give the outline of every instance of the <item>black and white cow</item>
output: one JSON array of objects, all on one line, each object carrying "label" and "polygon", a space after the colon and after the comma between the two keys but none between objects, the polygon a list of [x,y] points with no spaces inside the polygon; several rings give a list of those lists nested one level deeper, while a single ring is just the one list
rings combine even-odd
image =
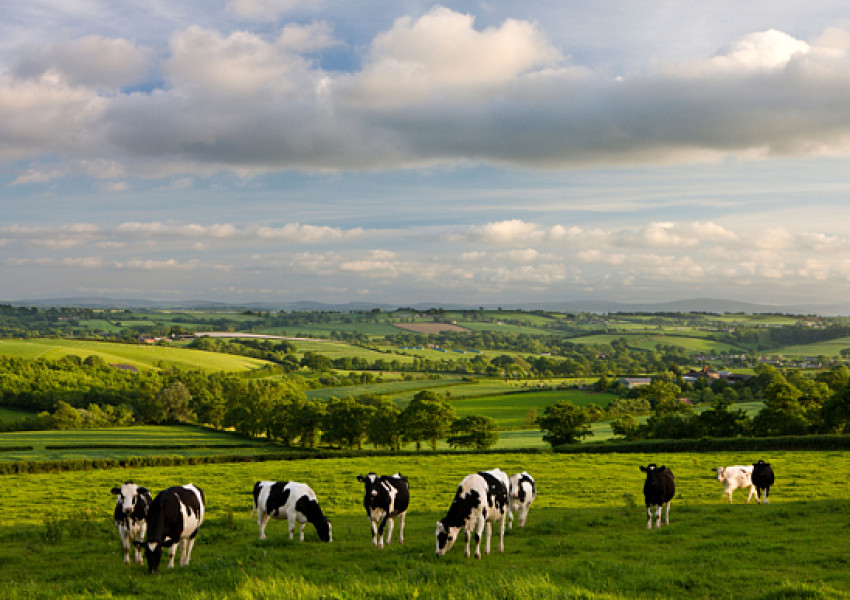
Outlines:
[{"label": "black and white cow", "polygon": [[756,498],[759,503],[769,503],[769,494],[770,488],[774,483],[775,478],[773,470],[769,463],[760,460],[753,465],[752,477],[752,483],[757,489],[757,493]]},{"label": "black and white cow", "polygon": [[357,480],[364,483],[365,490],[363,504],[368,516],[372,533],[373,545],[383,549],[383,530],[387,523],[387,544],[390,545],[395,521],[399,518],[399,545],[403,544],[403,536],[406,511],[409,505],[409,487],[408,480],[399,473],[391,476],[382,476],[378,477],[376,473],[370,473],[365,476],[358,476]]},{"label": "black and white cow", "polygon": [[500,523],[500,535],[499,550],[504,553],[504,538],[505,522],[510,511],[508,493],[509,482],[506,474],[498,468],[469,475],[463,479],[458,488],[447,515],[437,523],[436,534],[436,555],[440,556],[446,553],[453,545],[461,530],[465,530],[466,538],[465,556],[470,556],[470,539],[474,533],[476,544],[475,557],[480,558],[480,543],[485,524],[487,531],[485,553],[489,555],[493,521]]},{"label": "black and white cow", "polygon": [[[536,486],[533,477],[524,471],[510,477],[509,483],[510,503],[511,510],[518,512],[520,527],[524,527],[530,507],[536,496]],[[513,515],[509,517],[511,530],[513,522]]]},{"label": "black and white cow", "polygon": [[[139,486],[132,482],[125,482],[119,487],[112,487],[111,493],[118,496],[113,515],[115,525],[122,543],[124,558],[124,564],[130,565],[130,550],[134,545],[135,541],[143,542],[147,528],[146,517],[152,502],[151,493],[145,488]],[[134,561],[142,565],[143,559],[141,548],[134,547]]]},{"label": "black and white cow", "polygon": [[293,538],[296,521],[300,524],[300,541],[304,541],[304,529],[307,522],[313,524],[320,539],[326,542],[332,542],[332,528],[330,523],[323,513],[311,488],[304,483],[288,482],[258,481],[253,488],[253,503],[252,516],[257,513],[260,540],[266,539],[265,532],[266,525],[271,517],[288,519],[290,540]]},{"label": "black and white cow", "polygon": [[196,535],[203,520],[205,509],[204,495],[201,489],[192,484],[170,487],[162,491],[154,498],[147,515],[147,538],[145,542],[135,544],[144,548],[149,572],[156,572],[161,560],[163,548],[171,548],[168,567],[173,568],[177,544],[181,546],[180,566],[188,566]]},{"label": "black and white cow", "polygon": [[643,489],[648,518],[647,529],[652,529],[652,508],[657,506],[656,515],[656,527],[660,527],[662,508],[666,505],[665,525],[669,525],[670,502],[675,494],[675,484],[673,472],[665,466],[658,467],[653,463],[645,467],[640,465],[640,470],[647,474]]}]

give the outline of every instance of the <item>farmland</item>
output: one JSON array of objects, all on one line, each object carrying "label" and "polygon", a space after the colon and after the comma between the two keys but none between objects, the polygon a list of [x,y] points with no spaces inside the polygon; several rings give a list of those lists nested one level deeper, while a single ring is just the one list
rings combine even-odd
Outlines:
[{"label": "farmland", "polygon": [[[4,598],[117,598],[165,596],[179,598],[410,598],[703,598],[707,597],[806,598],[847,598],[850,584],[845,533],[850,519],[850,489],[844,473],[850,472],[850,453],[771,452],[768,456],[742,456],[727,453],[648,455],[555,455],[551,454],[433,455],[109,470],[3,477],[3,509],[0,513],[0,566],[4,573]],[[191,481],[206,491],[208,510],[189,566],[149,576],[140,565],[122,566],[118,539],[110,520],[114,499],[108,489],[127,478],[156,490]],[[525,529],[515,529],[506,536],[504,555],[495,552],[478,560],[464,558],[461,545],[439,559],[434,556],[434,522],[443,516],[458,482],[467,473],[497,465],[509,473],[527,469],[537,478],[539,493]],[[258,542],[256,523],[250,517],[252,483],[261,479],[308,481],[334,524],[334,543],[322,545],[308,525],[306,542],[289,542],[283,522],[270,523],[266,542]],[[403,473],[410,479],[412,500],[402,548],[393,543],[375,558],[361,504],[362,489],[354,478],[369,471]],[[731,506],[721,501],[720,487],[709,471],[713,466],[749,462],[759,458],[770,460],[778,476],[770,505],[746,505],[740,491]],[[669,527],[647,532],[641,494],[642,476],[637,467],[650,461],[671,466],[678,480]]]}]

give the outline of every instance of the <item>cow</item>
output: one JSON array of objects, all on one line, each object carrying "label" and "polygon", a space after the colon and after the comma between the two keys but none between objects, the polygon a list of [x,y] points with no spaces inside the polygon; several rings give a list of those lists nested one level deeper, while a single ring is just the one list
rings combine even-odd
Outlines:
[{"label": "cow", "polygon": [[395,521],[399,518],[399,544],[403,545],[404,522],[409,503],[409,487],[408,480],[399,473],[389,476],[378,477],[376,473],[370,473],[366,476],[358,475],[357,480],[363,483],[365,490],[363,504],[369,520],[372,533],[373,545],[382,549],[384,545],[383,538],[384,527],[388,524],[387,533],[387,544],[390,545]]},{"label": "cow", "polygon": [[719,467],[713,469],[717,474],[717,480],[724,484],[724,491],[721,495],[727,495],[729,503],[732,503],[732,495],[735,490],[739,488],[749,488],[748,503],[752,497],[757,495],[756,488],[753,484],[752,479],[753,465],[744,466],[736,465],[737,466]]},{"label": "cow", "polygon": [[774,473],[769,463],[760,460],[753,465],[753,469],[751,477],[753,485],[757,488],[756,498],[759,503],[769,504],[769,492],[770,488],[774,483]]},{"label": "cow", "polygon": [[266,539],[265,528],[271,517],[288,519],[290,539],[293,539],[296,522],[300,523],[300,541],[304,542],[304,531],[306,523],[312,523],[320,539],[325,542],[332,542],[332,525],[322,512],[312,489],[306,484],[295,482],[258,481],[253,488],[253,502],[252,517],[256,510],[260,541]]},{"label": "cow", "polygon": [[[130,565],[130,549],[134,547],[134,541],[144,541],[147,528],[146,517],[152,502],[152,498],[149,490],[129,481],[124,483],[119,487],[112,487],[111,493],[118,496],[113,514],[114,523],[122,543],[125,565]],[[143,564],[143,557],[141,549],[137,545],[134,549],[134,559],[136,563]]]},{"label": "cow", "polygon": [[203,491],[192,483],[181,486],[174,486],[161,491],[154,499],[147,514],[147,539],[144,543],[137,542],[136,545],[144,548],[149,573],[157,572],[160,562],[163,548],[171,548],[168,568],[173,568],[177,544],[181,546],[180,566],[188,566],[195,539],[205,514],[205,501]]},{"label": "cow", "polygon": [[656,515],[656,528],[660,528],[662,508],[666,505],[665,524],[669,526],[669,519],[670,503],[675,494],[675,482],[673,472],[664,465],[658,467],[652,463],[645,467],[640,465],[640,470],[646,474],[646,478],[643,489],[648,518],[647,529],[652,529],[652,508],[657,506]]},{"label": "cow", "polygon": [[[534,479],[531,475],[524,471],[510,477],[509,484],[510,508],[518,513],[520,527],[524,527],[530,507],[536,496],[536,488]],[[509,520],[511,530],[513,523],[513,516],[511,513]]]},{"label": "cow", "polygon": [[485,553],[489,554],[493,522],[500,522],[500,534],[499,551],[504,553],[504,534],[506,517],[510,513],[508,493],[509,482],[506,474],[497,468],[490,471],[484,471],[466,476],[459,485],[446,517],[437,522],[436,535],[436,555],[440,556],[446,553],[453,545],[462,528],[466,535],[465,556],[470,556],[470,539],[474,533],[476,543],[475,558],[481,558],[480,541],[486,524],[487,533]]}]

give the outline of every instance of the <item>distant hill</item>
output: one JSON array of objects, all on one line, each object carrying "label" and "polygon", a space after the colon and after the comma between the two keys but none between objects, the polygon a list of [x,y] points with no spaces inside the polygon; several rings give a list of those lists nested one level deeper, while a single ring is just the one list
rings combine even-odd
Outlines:
[{"label": "distant hill", "polygon": [[[749,314],[772,313],[834,316],[839,315],[850,315],[850,305],[823,305],[811,304],[789,305],[772,305],[721,299],[697,298],[673,301],[646,303],[628,303],[597,299],[573,301],[528,303],[464,304],[437,302],[418,302],[410,305],[419,310],[440,307],[447,309],[505,309],[540,310],[560,312],[588,312],[602,314],[624,312],[657,313],[661,312],[678,313],[701,312],[721,314],[728,313],[742,313]],[[60,298],[26,299],[2,302],[16,306],[29,306],[41,308],[59,307],[131,309],[249,310],[278,311],[368,311],[377,308],[384,311],[394,310],[397,305],[356,302],[333,304],[311,301],[285,302],[250,302],[236,303],[201,300],[174,300],[118,299],[106,297],[58,297]]]}]

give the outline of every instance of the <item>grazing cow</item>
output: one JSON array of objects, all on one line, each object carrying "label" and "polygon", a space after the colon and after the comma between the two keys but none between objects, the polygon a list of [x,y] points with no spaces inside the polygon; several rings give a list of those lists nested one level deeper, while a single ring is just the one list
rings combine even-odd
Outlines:
[{"label": "grazing cow", "polygon": [[753,465],[744,466],[736,465],[737,466],[719,467],[713,469],[717,474],[717,480],[724,484],[724,491],[721,495],[728,495],[728,501],[732,504],[732,495],[735,490],[739,488],[749,488],[748,503],[752,497],[757,495],[756,489],[752,481]]},{"label": "grazing cow", "polygon": [[383,530],[388,521],[387,536],[387,544],[390,545],[395,520],[400,518],[399,529],[399,544],[403,545],[403,536],[406,511],[409,505],[409,487],[408,480],[399,473],[391,476],[384,476],[378,477],[375,472],[364,476],[358,476],[357,480],[364,483],[365,491],[363,503],[369,519],[373,540],[373,545],[383,549]]},{"label": "grazing cow", "polygon": [[675,484],[673,472],[664,466],[658,467],[653,463],[645,467],[640,465],[640,470],[647,474],[643,489],[648,518],[647,529],[652,529],[652,508],[657,506],[656,515],[656,527],[660,529],[662,508],[666,505],[665,524],[669,525],[670,502],[675,494]]},{"label": "grazing cow", "polygon": [[[512,511],[517,511],[519,516],[519,523],[520,527],[524,527],[526,522],[528,512],[532,503],[536,497],[536,488],[534,479],[531,475],[524,471],[510,477],[509,483],[510,497],[510,505]],[[511,513],[509,519],[511,530],[513,522],[513,516]]]},{"label": "grazing cow", "polygon": [[[130,565],[130,550],[136,540],[140,542],[144,540],[147,527],[146,519],[152,500],[150,492],[145,488],[139,486],[132,482],[125,482],[119,487],[113,487],[110,492],[118,496],[113,515],[115,525],[122,543],[125,565]],[[134,547],[134,561],[142,565],[143,559],[141,548]]]},{"label": "grazing cow", "polygon": [[459,485],[446,517],[437,522],[436,535],[436,555],[440,556],[446,553],[454,543],[462,528],[466,533],[465,557],[470,555],[470,539],[474,533],[476,544],[475,558],[480,558],[480,540],[486,524],[487,532],[485,553],[489,554],[492,529],[492,523],[498,521],[500,525],[500,534],[499,551],[504,552],[504,534],[506,517],[510,512],[508,494],[509,481],[507,475],[499,469],[468,475]]},{"label": "grazing cow", "polygon": [[760,460],[754,464],[751,478],[753,484],[757,490],[756,498],[759,503],[769,503],[769,492],[770,488],[774,483],[774,473],[769,463]]},{"label": "grazing cow", "polygon": [[201,489],[192,484],[174,486],[161,491],[154,499],[147,515],[147,541],[135,545],[144,547],[149,573],[156,572],[160,564],[163,548],[171,547],[168,567],[173,568],[177,544],[181,546],[180,566],[188,566],[196,535],[203,520],[205,509],[204,495]]},{"label": "grazing cow", "polygon": [[312,489],[303,483],[286,482],[260,481],[254,484],[253,493],[253,503],[252,516],[257,513],[260,540],[266,539],[265,532],[266,525],[271,517],[288,519],[290,539],[293,539],[296,521],[300,524],[300,541],[304,542],[304,529],[307,522],[313,524],[320,539],[326,542],[332,542],[332,531],[331,524],[322,512]]}]

